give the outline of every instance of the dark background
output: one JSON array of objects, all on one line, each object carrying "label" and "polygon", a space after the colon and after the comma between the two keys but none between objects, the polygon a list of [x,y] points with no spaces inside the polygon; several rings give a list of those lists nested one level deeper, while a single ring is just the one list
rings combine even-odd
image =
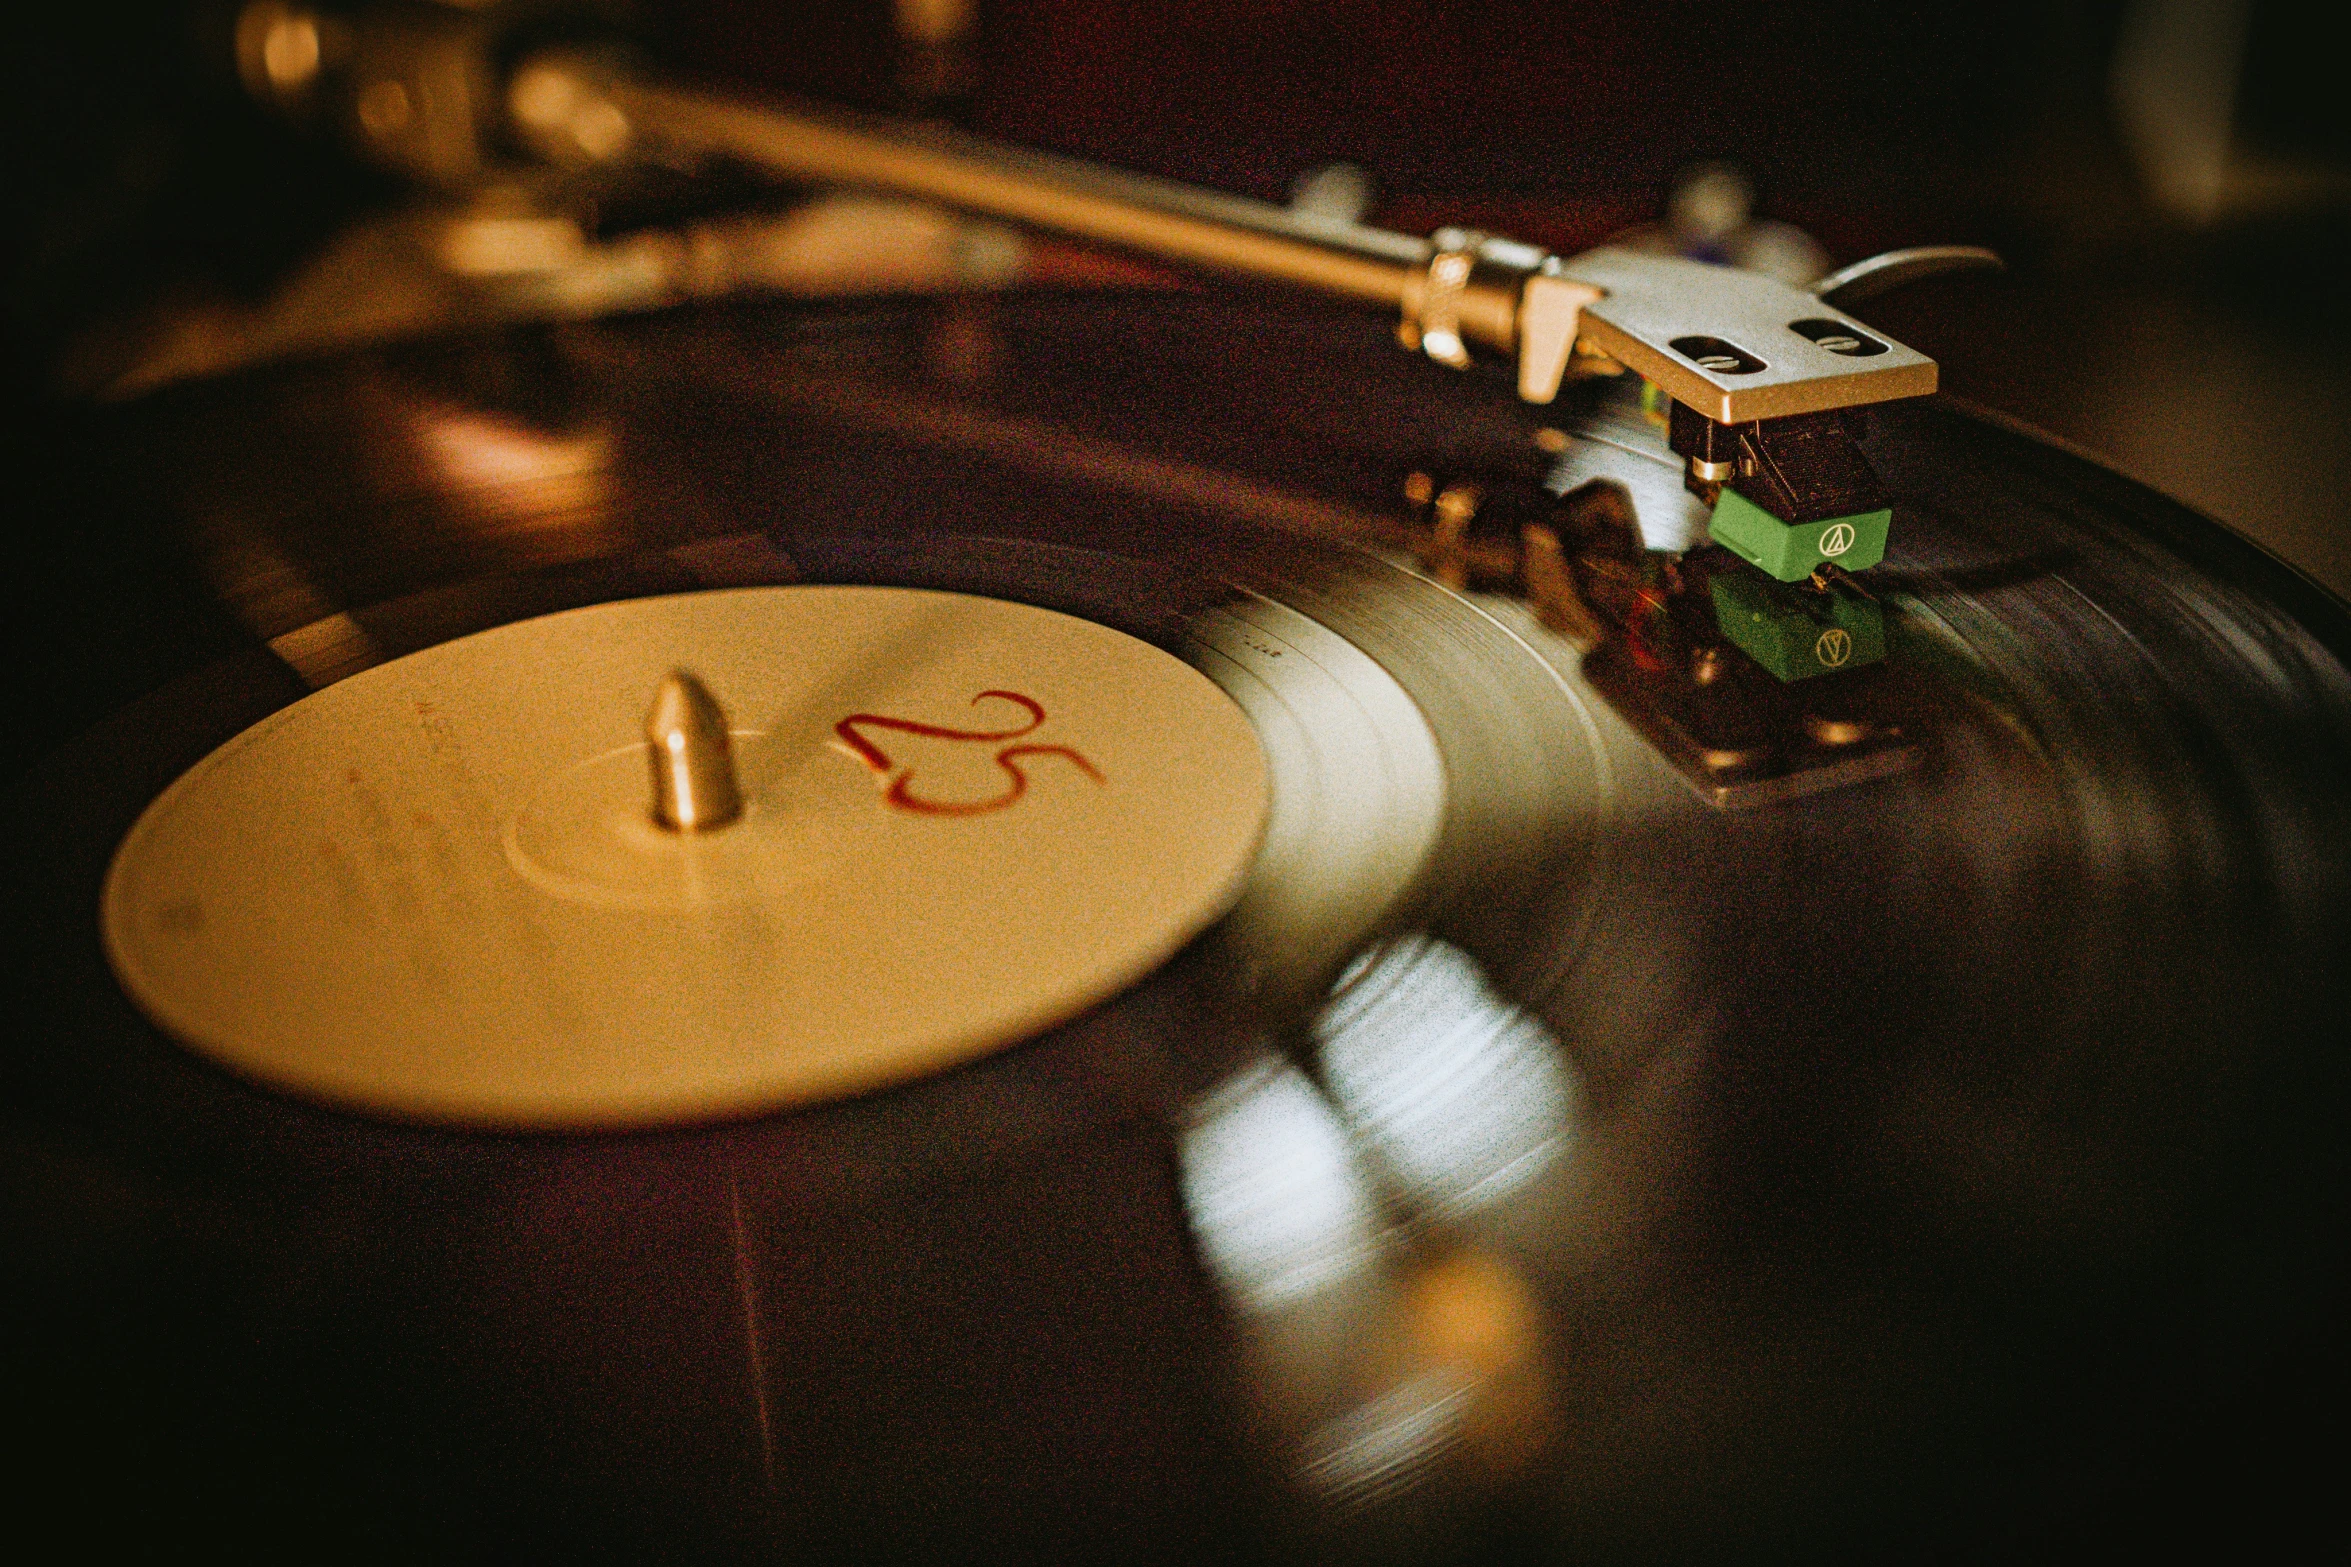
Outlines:
[{"label": "dark background", "polygon": [[[1807,227],[1841,263],[1894,245],[1957,241],[1998,247],[2015,265],[2008,279],[1941,284],[1874,308],[1879,322],[1944,362],[1947,389],[2035,422],[2245,530],[2341,592],[2351,589],[2351,533],[2335,520],[2350,473],[2343,413],[2351,322],[2339,284],[2351,205],[2351,137],[2317,9],[2259,0],[2067,0],[2054,4],[1915,5],[1856,0],[1773,6],[1662,0],[1637,5],[1570,0],[1257,0],[980,0],[951,110],[984,133],[1276,199],[1302,170],[1334,157],[1364,163],[1385,195],[1378,217],[1408,228],[1468,220],[1565,248],[1656,216],[1677,173],[1701,159],[1731,159],[1752,174],[1763,214]],[[60,342],[109,313],[219,295],[256,297],[356,210],[397,197],[398,187],[282,130],[237,100],[222,46],[228,1],[120,0],[43,10],[6,63],[6,317],[18,396],[45,397]],[[736,85],[882,109],[907,107],[907,54],[882,0],[642,0],[636,29],[673,68]],[[2171,36],[2171,69],[2199,78],[2154,117],[2156,140],[2202,115],[2226,126],[2229,190],[2202,212],[2160,200],[2116,110],[2116,67],[2151,34]]]}]

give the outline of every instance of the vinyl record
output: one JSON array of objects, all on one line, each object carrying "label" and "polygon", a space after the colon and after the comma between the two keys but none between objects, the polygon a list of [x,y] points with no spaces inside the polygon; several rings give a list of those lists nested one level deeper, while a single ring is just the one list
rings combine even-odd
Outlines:
[{"label": "vinyl record", "polygon": [[[1249,297],[1040,292],[997,298],[705,309],[486,336],[249,373],[80,421],[40,481],[72,528],[36,686],[61,737],[17,794],[42,1045],[18,1066],[34,1321],[54,1495],[137,1495],[98,1535],[239,1530],[260,1549],[780,1556],[1007,1554],[1645,1560],[2051,1551],[2317,1522],[2321,1451],[2300,1435],[2340,1392],[2343,938],[2351,917],[2351,617],[2219,526],[2034,438],[1937,403],[1879,408],[1864,445],[1896,498],[1889,556],[1830,600],[1777,600],[1703,533],[1637,387],[1595,383],[1547,410],[1395,353],[1375,327]],[[236,735],[559,622],[657,626],[672,606],[878,589],[972,596],[1119,636],[1244,720],[1268,779],[1262,840],[1229,914],[1203,892],[1111,981],[1026,1015],[1009,1047],[828,1105],[736,1098],[656,1131],[446,1132],[326,1108],[206,1066],[149,1023],[109,972],[99,939],[104,871],[137,820]],[[835,752],[839,784],[870,806],[888,779]]]}]

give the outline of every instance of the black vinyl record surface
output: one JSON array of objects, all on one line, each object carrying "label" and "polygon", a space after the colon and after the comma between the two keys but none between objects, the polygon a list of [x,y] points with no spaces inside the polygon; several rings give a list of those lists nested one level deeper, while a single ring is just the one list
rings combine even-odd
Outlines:
[{"label": "black vinyl record surface", "polygon": [[[30,764],[14,803],[29,1026],[10,1060],[9,1149],[30,1508],[110,1543],[220,1539],[262,1556],[1201,1557],[1640,1560],[2069,1554],[2117,1537],[2171,1552],[2322,1523],[2340,1445],[2345,948],[2351,905],[2351,618],[2221,528],[2072,455],[1934,403],[1878,409],[1866,445],[1897,501],[1892,552],[1863,580],[1880,658],[1782,683],[1729,630],[1743,570],[1699,540],[1661,436],[1622,387],[1586,390],[1545,411],[1393,352],[1374,326],[1240,297],[1040,294],[679,313],[502,334],[254,372],[68,420],[25,467],[48,524],[25,569]],[[1337,641],[1335,689],[1408,700],[1372,749],[1435,757],[1423,822],[1324,810],[1265,877],[1312,919],[1259,946],[1224,928],[1112,1003],[990,1060],[867,1098],[744,1121],[606,1136],[517,1136],[378,1124],[259,1091],[196,1061],[146,1024],[106,970],[97,903],[109,856],[147,803],[210,750],[324,684],[450,637],[610,599],[795,581],[939,587],[1064,609],[1176,650],[1219,613]],[[1484,521],[1454,533],[1403,497],[1411,473],[1480,487]],[[1560,540],[1571,590],[1544,596],[1539,541]],[[1290,696],[1309,761],[1341,746]]]}]

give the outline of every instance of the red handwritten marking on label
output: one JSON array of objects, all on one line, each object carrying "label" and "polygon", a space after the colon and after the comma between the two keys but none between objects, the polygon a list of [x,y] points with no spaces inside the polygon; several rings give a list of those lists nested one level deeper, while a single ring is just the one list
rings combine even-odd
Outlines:
[{"label": "red handwritten marking on label", "polygon": [[1047,718],[1041,705],[1026,697],[1009,691],[985,690],[972,699],[972,706],[992,697],[1008,700],[1028,710],[1029,722],[1007,730],[961,730],[875,714],[852,714],[835,725],[835,733],[872,769],[886,773],[892,765],[886,755],[857,731],[864,726],[936,738],[969,741],[987,741],[1017,738],[1038,729]]},{"label": "red handwritten marking on label", "polygon": [[[954,741],[995,742],[1017,739],[1035,731],[1047,720],[1045,710],[1036,701],[1014,692],[989,689],[972,698],[972,706],[992,697],[1011,702],[1028,711],[1028,722],[1015,728],[989,730],[963,730],[882,715],[862,713],[849,715],[833,726],[840,741],[873,771],[888,776],[895,766],[887,754],[860,731],[870,728]],[[1010,807],[1027,792],[1028,773],[1014,759],[1026,756],[1054,756],[1068,761],[1099,785],[1105,781],[1101,773],[1074,748],[1049,744],[1007,745],[994,756],[995,764],[1012,780],[1008,788],[999,795],[971,803],[927,799],[912,792],[912,767],[897,776],[883,796],[889,806],[918,814],[960,816],[985,814]]]}]

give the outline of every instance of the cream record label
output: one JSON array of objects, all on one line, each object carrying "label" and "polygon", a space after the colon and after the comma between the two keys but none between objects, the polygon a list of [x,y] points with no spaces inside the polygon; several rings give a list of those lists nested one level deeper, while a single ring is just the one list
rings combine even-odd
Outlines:
[{"label": "cream record label", "polygon": [[[889,588],[781,586],[617,602],[506,626],[398,659],[320,691],[229,741],[154,802],[122,845],[105,886],[103,926],[110,959],[131,996],[165,1031],[235,1072],[299,1095],[396,1118],[488,1126],[619,1127],[740,1114],[856,1092],[968,1060],[1072,1016],[1145,976],[1236,901],[1266,828],[1269,769],[1251,724],[1229,697],[1179,659],[1119,632],[1047,610],[965,595]],[[690,669],[725,708],[743,808],[732,822],[698,833],[664,826],[649,807],[646,705],[672,668]]]}]

